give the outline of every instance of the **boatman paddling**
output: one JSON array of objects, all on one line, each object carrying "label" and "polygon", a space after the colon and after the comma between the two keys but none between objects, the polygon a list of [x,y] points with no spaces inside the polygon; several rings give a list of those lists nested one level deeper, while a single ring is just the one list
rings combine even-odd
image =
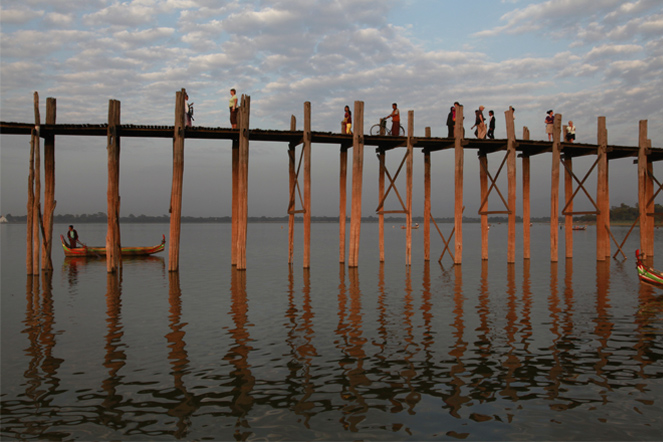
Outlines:
[{"label": "boatman paddling", "polygon": [[69,248],[76,248],[76,245],[78,241],[78,234],[73,225],[70,225],[67,233],[67,237],[69,241]]}]

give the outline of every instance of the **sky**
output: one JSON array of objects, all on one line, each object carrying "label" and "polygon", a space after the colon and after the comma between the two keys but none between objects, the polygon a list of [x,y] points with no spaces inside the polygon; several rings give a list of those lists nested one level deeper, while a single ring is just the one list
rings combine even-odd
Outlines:
[{"label": "sky", "polygon": [[[414,134],[422,137],[429,126],[433,136],[446,136],[446,115],[455,100],[464,105],[466,131],[470,137],[473,111],[481,105],[496,112],[496,138],[505,138],[504,111],[514,106],[518,139],[526,125],[533,139],[546,139],[543,121],[548,108],[562,115],[563,124],[572,119],[577,127],[577,142],[596,143],[597,117],[606,116],[609,144],[637,146],[639,120],[648,120],[648,135],[655,147],[663,146],[663,2],[659,0],[476,0],[471,3],[447,0],[77,0],[2,0],[0,7],[0,121],[34,123],[33,92],[39,92],[42,121],[47,97],[57,98],[57,123],[106,123],[109,99],[120,100],[122,124],[174,125],[175,93],[184,87],[195,107],[195,126],[229,127],[228,108],[229,88],[251,97],[250,128],[288,130],[292,114],[302,128],[304,102],[312,103],[312,131],[339,131],[344,106],[364,101],[365,131],[391,111],[391,102],[397,102],[405,124],[408,111],[414,111]],[[61,137],[56,138],[56,215],[106,212],[107,158],[105,137]],[[172,178],[172,140],[125,138],[121,140],[120,180],[121,216],[168,214]],[[229,141],[186,140],[183,216],[229,216],[231,212],[231,146]],[[249,216],[285,216],[289,205],[287,144],[251,142],[249,165]],[[1,135],[0,140],[0,214],[24,215],[26,211],[30,136]],[[312,216],[338,216],[339,145],[312,145]],[[432,153],[432,212],[437,218],[454,216],[454,151]],[[637,167],[631,158],[610,161],[610,205],[637,203]],[[550,216],[550,154],[532,158],[532,216]],[[374,215],[378,202],[378,163],[372,147],[365,148],[362,215]],[[465,215],[477,217],[480,201],[477,151],[465,152]],[[417,150],[414,159],[413,216],[423,215],[423,155]],[[574,160],[574,170],[581,180],[595,161],[588,157]],[[386,162],[393,177],[405,151],[389,151]],[[489,169],[494,178],[504,153],[489,155]],[[575,210],[592,210],[591,203],[581,195],[574,200]],[[387,211],[401,208],[393,192],[384,204]],[[492,210],[501,210],[499,196],[493,191],[488,204]],[[522,214],[520,165],[518,161],[518,215]],[[596,171],[584,185],[595,195]],[[397,180],[398,191],[405,196],[405,172]],[[505,171],[496,181],[506,196]]]}]

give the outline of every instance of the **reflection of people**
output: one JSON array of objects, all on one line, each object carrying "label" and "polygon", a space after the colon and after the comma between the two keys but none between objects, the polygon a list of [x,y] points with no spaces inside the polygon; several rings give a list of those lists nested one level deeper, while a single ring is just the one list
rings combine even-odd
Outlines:
[{"label": "reflection of people", "polygon": [[572,143],[575,141],[576,137],[576,128],[573,123],[573,121],[568,122],[566,138],[568,142]]},{"label": "reflection of people", "polygon": [[391,134],[392,136],[396,136],[400,135],[400,114],[397,105],[397,103],[393,103],[392,106],[392,113],[388,116],[384,118],[386,119],[391,118],[392,120],[392,127]]},{"label": "reflection of people", "polygon": [[236,91],[234,88],[229,91],[231,95],[229,100],[230,120],[233,129],[237,128],[237,119],[238,99],[236,95]]},{"label": "reflection of people", "polygon": [[344,133],[348,134],[352,134],[352,114],[348,105],[345,106],[345,111],[344,118],[342,122],[343,124],[342,128]]},{"label": "reflection of people", "polygon": [[67,237],[69,241],[69,248],[76,248],[77,246],[78,238],[78,234],[73,225],[70,225],[67,233]]},{"label": "reflection of people", "polygon": [[489,121],[487,134],[487,138],[492,139],[494,139],[495,121],[494,114],[493,110],[489,110]]},{"label": "reflection of people", "polygon": [[548,135],[548,141],[552,141],[554,118],[553,110],[549,110],[546,117],[544,121],[546,125],[546,132]]}]

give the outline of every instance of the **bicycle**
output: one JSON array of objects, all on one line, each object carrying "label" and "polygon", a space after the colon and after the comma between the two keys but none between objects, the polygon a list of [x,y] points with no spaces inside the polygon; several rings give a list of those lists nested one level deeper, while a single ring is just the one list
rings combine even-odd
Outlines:
[{"label": "bicycle", "polygon": [[[387,128],[387,123],[386,118],[381,118],[380,123],[373,125],[370,129],[370,135],[392,135],[392,130]],[[405,131],[402,125],[399,125],[399,136],[405,136]]]}]

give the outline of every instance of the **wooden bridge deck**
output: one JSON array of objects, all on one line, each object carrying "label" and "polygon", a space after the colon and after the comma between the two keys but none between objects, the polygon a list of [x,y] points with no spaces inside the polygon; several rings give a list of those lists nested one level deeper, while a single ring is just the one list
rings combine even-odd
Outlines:
[{"label": "wooden bridge deck", "polygon": [[[40,133],[41,137],[58,135],[73,136],[107,136],[108,124],[70,124],[40,125]],[[121,137],[150,138],[173,138],[174,126],[124,124],[117,126],[117,135]],[[193,126],[185,129],[184,139],[235,140],[239,138],[239,130],[229,128]],[[249,137],[252,141],[281,142],[292,144],[300,144],[303,139],[303,131],[290,131],[251,129]],[[454,139],[437,137],[413,137],[414,148],[432,152],[454,148]],[[525,156],[533,156],[552,152],[552,142],[540,140],[524,140],[516,139],[516,151]],[[507,139],[475,139],[469,138],[463,140],[463,147],[490,153],[507,149]],[[389,150],[407,146],[407,137],[380,136],[364,135],[364,145],[374,146],[381,150]],[[311,143],[330,144],[352,147],[353,139],[351,134],[311,131]],[[578,157],[597,154],[598,145],[583,143],[567,143],[561,142],[561,151],[573,157]],[[638,158],[638,146],[607,145],[608,160],[631,157]],[[8,122],[0,122],[0,134],[30,135],[35,124]],[[663,161],[663,148],[652,147],[650,155],[651,161]]]}]

